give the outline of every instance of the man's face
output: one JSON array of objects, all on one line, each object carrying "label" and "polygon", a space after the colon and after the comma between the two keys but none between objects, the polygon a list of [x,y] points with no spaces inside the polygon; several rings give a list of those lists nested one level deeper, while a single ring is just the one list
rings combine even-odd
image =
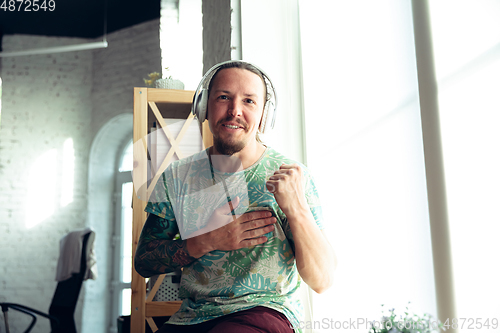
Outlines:
[{"label": "man's face", "polygon": [[262,116],[265,100],[264,96],[265,90],[264,84],[261,78],[257,75],[247,70],[238,68],[228,68],[219,71],[213,81],[209,97],[207,115],[210,128],[214,138],[214,146],[220,154],[231,155],[240,151],[249,143],[256,140],[256,135]]}]

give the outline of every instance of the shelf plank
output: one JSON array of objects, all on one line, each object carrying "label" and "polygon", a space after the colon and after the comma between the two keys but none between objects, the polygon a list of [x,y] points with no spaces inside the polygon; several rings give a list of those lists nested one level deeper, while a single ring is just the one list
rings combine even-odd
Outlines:
[{"label": "shelf plank", "polygon": [[148,101],[153,102],[172,103],[187,104],[191,105],[193,100],[194,92],[195,91],[185,90],[157,89],[155,88],[144,88],[148,90],[147,91]]},{"label": "shelf plank", "polygon": [[[141,191],[138,187],[144,187],[143,184],[147,186],[147,169],[144,167],[138,167],[143,159],[142,145],[134,145],[134,168],[133,173],[134,183],[133,206],[132,253],[135,253],[139,239],[146,217],[146,213],[144,210],[147,203],[143,200],[139,199],[136,193]],[[137,273],[135,269],[132,269],[132,275],[131,288],[132,292],[131,305],[131,332],[141,333],[145,333],[145,324],[144,326],[145,312],[144,301],[146,297],[146,285],[144,279]],[[147,134],[147,112],[142,112],[147,109],[147,88],[134,88],[134,103],[133,142],[143,141]]]},{"label": "shelf plank", "polygon": [[183,301],[169,301],[163,302],[154,301],[150,302],[145,302],[145,313],[146,317],[151,317],[170,316],[174,314],[180,307]]}]

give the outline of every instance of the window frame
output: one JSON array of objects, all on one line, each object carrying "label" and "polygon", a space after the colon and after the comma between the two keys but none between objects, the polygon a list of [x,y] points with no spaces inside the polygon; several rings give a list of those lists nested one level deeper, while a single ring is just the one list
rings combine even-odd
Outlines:
[{"label": "window frame", "polygon": [[[123,234],[124,224],[122,204],[123,200],[123,184],[128,183],[132,183],[132,166],[130,166],[130,170],[120,171],[127,151],[133,143],[131,138],[122,146],[117,157],[117,161],[115,169],[113,198],[114,210],[114,215],[112,228],[110,237],[111,241],[113,257],[112,264],[112,272],[110,284],[110,288],[112,296],[111,317],[113,319],[111,325],[111,332],[116,332],[116,318],[125,315],[130,315],[130,313],[122,313],[123,301],[123,290],[131,288],[131,282],[123,282],[122,279],[124,266],[122,260],[124,248],[124,240],[121,235]],[[129,202],[132,204],[132,195]]]}]

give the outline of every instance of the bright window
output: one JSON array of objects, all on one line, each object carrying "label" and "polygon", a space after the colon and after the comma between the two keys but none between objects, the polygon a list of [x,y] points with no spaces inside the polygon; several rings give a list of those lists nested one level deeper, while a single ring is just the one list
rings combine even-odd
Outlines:
[{"label": "bright window", "polygon": [[133,168],[133,145],[131,140],[124,148],[121,154],[115,180],[115,223],[113,236],[114,256],[114,272],[112,284],[113,288],[113,318],[130,315],[131,311],[131,283],[132,261],[132,205],[133,185],[131,175],[131,171]]},{"label": "bright window", "polygon": [[[332,242],[340,257],[335,286],[326,295],[314,296],[314,320],[328,318],[362,320],[380,317],[379,304],[401,309],[411,300],[415,312],[436,314],[436,310],[423,146],[413,28],[412,2],[396,0],[318,1],[300,1],[302,57],[305,107],[307,162],[317,179]],[[481,318],[481,332],[494,332],[493,317],[498,321],[500,289],[500,273],[495,264],[500,247],[496,238],[500,231],[498,204],[500,200],[500,111],[500,20],[500,2],[492,0],[430,0],[429,5],[438,91],[440,124],[446,189],[446,206],[450,231],[456,313],[457,318]],[[466,324],[459,332],[478,331],[476,325],[468,330]],[[354,331],[367,332],[365,328],[357,325]]]},{"label": "bright window", "polygon": [[[432,259],[424,163],[411,9],[411,1],[387,0],[325,1],[300,1],[300,17],[307,154],[307,162],[314,176],[321,195],[327,230],[339,260],[334,287],[326,293],[313,296],[314,320],[356,321],[356,326],[343,331],[367,332],[369,328],[367,320],[380,320],[382,306],[403,310],[410,300],[414,312],[436,314]],[[319,327],[329,331],[335,328],[328,325]]]},{"label": "bright window", "polygon": [[132,144],[128,144],[124,150],[119,164],[119,172],[133,171],[133,146]]},{"label": "bright window", "polygon": [[[452,253],[457,317],[462,318],[480,318],[481,324],[485,324],[487,319],[498,318],[500,311],[500,271],[497,264],[500,245],[498,238],[500,231],[500,211],[498,210],[500,199],[500,101],[500,2],[493,0],[465,1],[461,0],[430,1],[436,72],[438,81],[439,105],[443,152]],[[460,332],[499,332],[493,326],[476,329],[469,321]]]}]

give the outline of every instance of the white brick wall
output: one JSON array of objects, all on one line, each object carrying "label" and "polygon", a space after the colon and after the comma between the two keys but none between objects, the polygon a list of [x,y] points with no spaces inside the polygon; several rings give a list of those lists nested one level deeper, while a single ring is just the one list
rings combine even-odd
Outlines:
[{"label": "white brick wall", "polygon": [[[61,54],[3,58],[0,73],[3,83],[2,110],[0,133],[0,191],[2,198],[0,209],[0,270],[0,300],[24,304],[47,312],[56,287],[55,269],[59,252],[59,238],[72,229],[84,227],[86,217],[88,152],[92,138],[90,134],[91,100],[91,70],[92,52],[70,52]],[[74,139],[75,160],[73,202],[64,207],[60,205],[63,185],[61,179],[63,160],[63,143],[69,138]],[[8,35],[3,37],[3,49],[7,51],[83,42],[78,39]],[[52,149],[56,150],[55,159],[48,161],[52,170],[56,167],[56,171],[51,177],[51,171],[43,172],[44,165],[36,162],[38,158]],[[41,208],[53,205],[55,211],[30,229],[27,224],[33,223]],[[11,324],[19,331],[28,323],[25,317],[15,316]],[[36,332],[49,332],[48,321],[40,318]],[[48,177],[50,186],[40,187],[36,181]],[[29,175],[33,173],[38,174],[34,179]],[[35,194],[35,200],[27,200]]]},{"label": "white brick wall", "polygon": [[93,97],[92,130],[94,134],[111,118],[122,113],[133,113],[133,87],[145,86],[143,78],[147,78],[147,74],[156,71],[161,73],[161,53],[159,45],[159,20],[154,20],[110,34],[107,38],[109,45],[107,49],[96,50],[94,54],[92,99]]},{"label": "white brick wall", "polygon": [[[59,239],[70,230],[86,227],[88,217],[88,196],[92,196],[87,187],[90,147],[97,133],[112,118],[124,113],[132,113],[133,103],[133,86],[144,86],[142,79],[147,73],[161,70],[159,42],[159,19],[108,35],[108,49],[10,58],[2,58],[0,74],[3,82],[2,109],[0,128],[0,301],[18,302],[47,312],[56,286],[54,279],[59,249]],[[9,51],[78,43],[89,41],[79,39],[16,35],[5,35],[3,39],[2,47],[4,51]],[[64,207],[60,205],[62,182],[62,155],[64,141],[69,138],[74,140],[75,160],[73,202]],[[28,178],[37,158],[52,149],[56,150],[56,158],[49,161],[57,169],[51,186],[38,186]],[[26,218],[35,212],[34,202],[26,202],[29,193],[37,194],[36,203],[42,203],[45,207],[53,205],[55,211],[48,217],[29,230],[26,226]],[[109,253],[97,253],[101,269],[98,281],[89,281],[96,290],[103,290],[109,276]],[[12,331],[19,332],[30,322],[24,317],[13,316],[11,320],[12,327],[21,327]],[[96,249],[109,249],[109,235],[97,234]],[[33,332],[46,332],[50,330],[47,320],[40,318]],[[101,223],[110,224],[112,207],[105,206]],[[77,327],[81,326],[81,303],[75,316]],[[48,179],[51,173],[40,171],[45,177],[38,178]],[[105,332],[106,326],[91,332]],[[106,293],[99,299],[106,300],[110,295]],[[94,293],[90,292],[94,300],[99,298]],[[80,304],[85,295],[82,288]],[[94,318],[88,317],[85,322],[92,322]],[[43,165],[38,165],[35,170],[42,170]]]}]

